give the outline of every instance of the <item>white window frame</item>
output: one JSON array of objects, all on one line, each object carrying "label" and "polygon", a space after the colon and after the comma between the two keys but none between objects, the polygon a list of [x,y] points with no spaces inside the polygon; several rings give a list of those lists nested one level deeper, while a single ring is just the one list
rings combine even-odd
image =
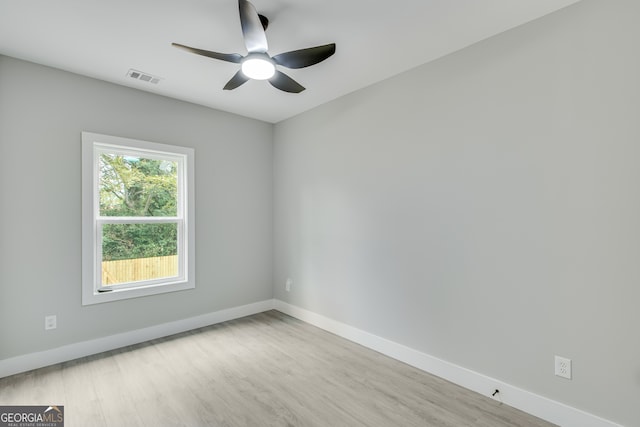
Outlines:
[{"label": "white window frame", "polygon": [[[195,288],[195,241],[194,150],[190,148],[87,132],[82,132],[82,305],[88,305]],[[153,158],[166,159],[178,162],[178,192],[177,215],[173,217],[101,217],[99,210],[99,155],[105,152]],[[101,234],[103,224],[132,224],[135,223],[178,223],[178,276],[172,277],[113,285],[106,287],[102,286],[102,253]]]}]

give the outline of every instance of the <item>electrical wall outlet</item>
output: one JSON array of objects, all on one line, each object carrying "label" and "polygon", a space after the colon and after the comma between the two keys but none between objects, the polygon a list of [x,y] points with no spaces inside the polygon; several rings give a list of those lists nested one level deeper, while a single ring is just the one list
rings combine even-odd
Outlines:
[{"label": "electrical wall outlet", "polygon": [[49,315],[45,317],[45,330],[49,330],[58,328],[57,327],[57,316],[55,315]]},{"label": "electrical wall outlet", "polygon": [[291,286],[293,282],[291,278],[288,278],[286,281],[285,286],[285,290],[288,292],[290,292],[291,288]]},{"label": "electrical wall outlet", "polygon": [[565,357],[555,356],[555,375],[561,377],[568,379],[572,379],[572,363],[571,359],[563,358]]}]

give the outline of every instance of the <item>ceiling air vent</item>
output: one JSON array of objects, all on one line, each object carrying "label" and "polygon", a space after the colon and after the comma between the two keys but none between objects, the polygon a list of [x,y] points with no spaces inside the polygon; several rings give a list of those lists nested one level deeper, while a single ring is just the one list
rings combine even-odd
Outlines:
[{"label": "ceiling air vent", "polygon": [[127,76],[131,77],[131,78],[154,84],[158,84],[162,79],[162,78],[140,71],[132,69],[129,69]]}]

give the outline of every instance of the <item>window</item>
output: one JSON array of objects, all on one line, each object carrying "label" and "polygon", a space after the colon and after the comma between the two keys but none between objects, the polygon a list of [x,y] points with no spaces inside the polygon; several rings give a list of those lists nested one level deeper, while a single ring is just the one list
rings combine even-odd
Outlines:
[{"label": "window", "polygon": [[82,300],[85,305],[188,289],[195,287],[194,266],[194,243],[193,149],[84,132],[82,136],[83,246],[83,273]]}]

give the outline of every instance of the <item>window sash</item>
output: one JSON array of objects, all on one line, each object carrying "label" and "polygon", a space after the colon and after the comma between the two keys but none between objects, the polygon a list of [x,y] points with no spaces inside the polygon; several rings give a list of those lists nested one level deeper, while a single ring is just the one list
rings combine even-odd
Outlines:
[{"label": "window sash", "polygon": [[182,216],[168,217],[132,217],[100,216],[95,219],[96,223],[109,224],[118,224],[122,223],[127,224],[152,223],[166,223],[183,222],[184,220]]},{"label": "window sash", "polygon": [[[164,152],[155,150],[137,149],[115,145],[95,142],[93,151],[94,187],[94,218],[95,230],[94,281],[93,285],[95,293],[106,290],[125,290],[131,288],[140,288],[152,286],[161,286],[186,281],[184,245],[185,241],[184,235],[185,223],[184,219],[185,169],[185,155]],[[164,217],[154,216],[139,216],[129,217],[107,216],[100,215],[100,158],[102,154],[137,157],[154,160],[165,160],[177,163],[177,191],[176,198],[177,216]],[[103,239],[102,229],[104,224],[152,224],[155,223],[177,223],[178,229],[177,249],[178,255],[178,276],[128,282],[111,285],[103,285],[102,266],[103,259],[102,255]]]},{"label": "window sash", "polygon": [[[105,154],[112,154],[124,156],[138,157],[142,157],[153,160],[167,160],[176,162],[178,170],[177,173],[177,218],[184,218],[185,214],[186,174],[186,155],[146,149],[134,149],[117,145],[94,142],[93,152],[94,204],[93,202],[94,219],[113,218],[113,217],[100,215],[100,178],[99,174],[100,168],[100,155]],[[138,217],[141,218],[161,218],[159,217]]]},{"label": "window sash", "polygon": [[[162,286],[171,284],[184,282],[188,279],[185,261],[185,226],[184,221],[177,218],[153,217],[151,221],[139,218],[121,219],[123,217],[103,217],[107,219],[100,219],[96,220],[95,251],[94,292],[109,290],[140,288],[152,286]],[[153,279],[126,282],[110,285],[103,284],[102,269],[103,255],[102,251],[103,243],[103,236],[102,229],[104,224],[157,224],[159,223],[173,223],[177,224],[177,258],[178,264],[177,275],[173,276],[169,276]]]}]

